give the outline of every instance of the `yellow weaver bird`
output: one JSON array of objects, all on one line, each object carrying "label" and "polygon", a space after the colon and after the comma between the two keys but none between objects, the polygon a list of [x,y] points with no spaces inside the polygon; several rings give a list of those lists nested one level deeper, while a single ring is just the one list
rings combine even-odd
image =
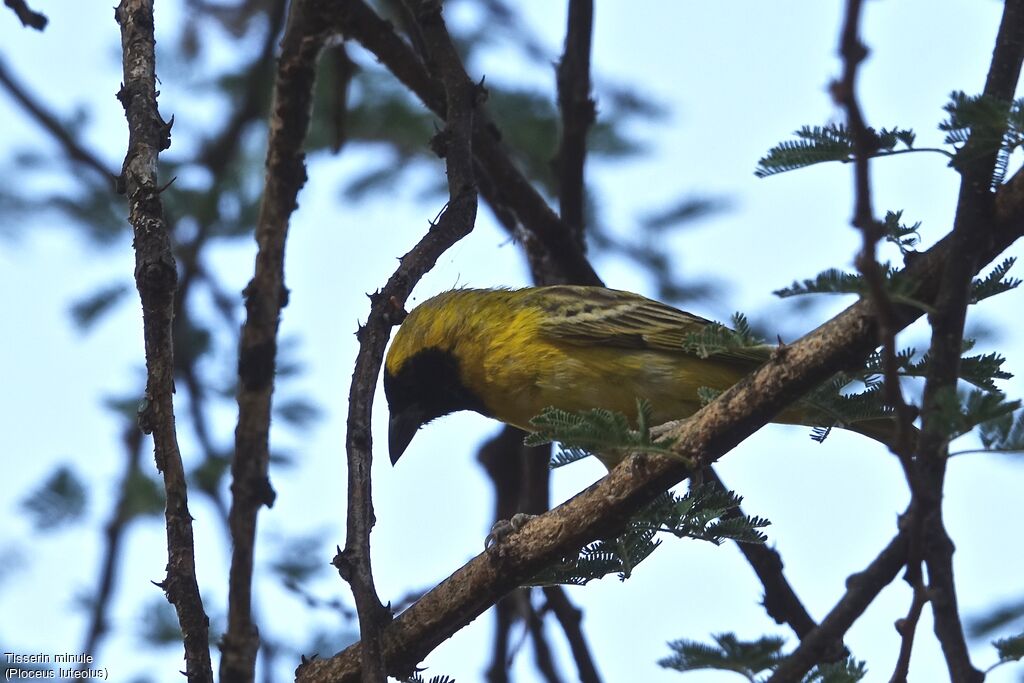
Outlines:
[{"label": "yellow weaver bird", "polygon": [[[419,428],[434,419],[460,410],[471,410],[530,432],[530,419],[551,406],[568,411],[603,408],[634,416],[637,398],[647,399],[653,410],[652,425],[687,417],[700,409],[699,387],[726,390],[766,361],[775,347],[766,345],[731,349],[703,358],[685,348],[689,335],[706,329],[713,322],[633,293],[599,287],[558,286],[517,289],[457,289],[434,296],[414,309],[398,329],[385,361],[384,386],[390,410],[389,448],[392,464],[403,454]],[[830,418],[810,414],[817,411],[798,405],[781,412],[775,422],[816,426],[831,424]],[[884,442],[894,431],[895,423],[887,418],[872,418],[845,427]]]}]

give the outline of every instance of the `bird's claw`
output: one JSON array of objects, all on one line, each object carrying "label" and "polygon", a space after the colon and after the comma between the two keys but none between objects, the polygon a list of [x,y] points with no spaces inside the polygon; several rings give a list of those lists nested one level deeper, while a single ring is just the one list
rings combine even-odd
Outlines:
[{"label": "bird's claw", "polygon": [[492,527],[485,539],[485,550],[489,551],[502,543],[511,535],[521,530],[529,521],[538,515],[524,513],[517,513],[508,520],[498,520]]}]

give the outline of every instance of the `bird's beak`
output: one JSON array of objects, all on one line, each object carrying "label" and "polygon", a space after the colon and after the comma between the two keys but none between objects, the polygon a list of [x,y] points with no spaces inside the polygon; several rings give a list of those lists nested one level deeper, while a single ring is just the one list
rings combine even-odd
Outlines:
[{"label": "bird's beak", "polygon": [[395,464],[407,448],[422,423],[419,415],[409,411],[400,411],[391,415],[389,422],[389,451],[391,463]]}]

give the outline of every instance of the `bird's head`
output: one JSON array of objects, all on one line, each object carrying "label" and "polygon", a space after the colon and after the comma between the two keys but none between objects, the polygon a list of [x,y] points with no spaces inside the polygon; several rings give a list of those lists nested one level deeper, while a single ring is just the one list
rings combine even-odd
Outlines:
[{"label": "bird's head", "polygon": [[482,400],[464,383],[462,367],[465,362],[459,342],[465,340],[464,317],[467,312],[450,301],[450,292],[425,302],[410,313],[397,332],[388,352],[384,368],[384,388],[389,407],[389,445],[390,459],[394,465],[404,452],[419,428],[434,419],[461,410],[473,410],[486,414]]}]

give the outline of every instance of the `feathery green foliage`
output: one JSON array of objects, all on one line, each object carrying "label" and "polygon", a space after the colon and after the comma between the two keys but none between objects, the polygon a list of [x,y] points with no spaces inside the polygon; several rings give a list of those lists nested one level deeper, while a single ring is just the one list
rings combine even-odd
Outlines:
[{"label": "feathery green foliage", "polygon": [[764,341],[755,334],[749,324],[747,317],[743,313],[735,312],[731,319],[732,329],[717,322],[707,325],[699,332],[688,333],[681,347],[684,351],[694,354],[703,359],[718,354],[745,348],[760,347],[764,345]]},{"label": "feathery green foliage", "polygon": [[712,484],[703,484],[680,496],[670,491],[663,493],[628,523],[624,531],[613,538],[599,540],[587,545],[575,556],[566,556],[558,563],[547,568],[530,581],[530,585],[545,585],[562,584],[581,585],[615,572],[622,581],[630,577],[633,569],[661,544],[656,535],[660,532],[671,533],[680,538],[686,537],[710,542],[718,545],[727,540],[762,544],[767,538],[759,529],[768,526],[771,522],[761,517],[740,515],[736,513],[742,498],[731,491],[726,491]]},{"label": "feathery green foliage", "polygon": [[1005,276],[1015,263],[1016,259],[1010,256],[996,266],[983,278],[977,278],[972,281],[970,297],[970,303],[975,304],[989,297],[1014,289],[1021,284],[1021,280],[1017,278],[1006,278]]},{"label": "feathery green foliage", "polygon": [[970,138],[976,158],[996,152],[996,162],[991,182],[993,190],[1004,181],[1010,154],[1024,143],[1024,98],[1009,102],[983,95],[969,96],[961,91],[954,91],[944,109],[949,117],[939,125],[939,129],[946,132],[945,143],[958,148],[949,165],[959,170],[975,159],[964,159],[964,146]]},{"label": "feathery green foliage", "polygon": [[1005,412],[998,416],[980,424],[979,431],[979,436],[985,449],[1000,452],[1024,452],[1024,410],[1015,414],[1011,412]]},{"label": "feathery green foliage", "polygon": [[663,440],[656,443],[652,440],[649,427],[652,413],[650,403],[643,399],[637,399],[637,428],[633,429],[625,415],[604,408],[578,412],[571,412],[550,407],[529,421],[535,430],[524,439],[527,446],[537,446],[559,441],[561,448],[550,464],[553,468],[570,463],[595,452],[624,456],[634,452],[656,453],[677,458],[681,457],[671,449],[671,442]]},{"label": "feathery green foliage", "polygon": [[705,540],[718,545],[727,539],[742,542],[763,543],[768,539],[759,529],[771,524],[766,518],[753,516],[730,515],[741,505],[742,497],[731,491],[727,491],[714,484],[707,483],[694,487],[682,497],[673,497],[663,509],[658,511],[658,516],[664,515],[661,521],[662,529],[677,536]]},{"label": "feathery green foliage", "polygon": [[[846,272],[836,268],[830,268],[820,273],[813,279],[805,279],[801,282],[796,280],[788,287],[773,291],[774,295],[783,298],[809,294],[855,294],[861,296],[867,295],[868,287],[861,274]],[[885,291],[892,301],[913,306],[929,312],[930,308],[925,304],[912,298],[910,284],[898,277],[899,270],[890,264],[884,263],[882,273]]]},{"label": "feathery green foliage", "polygon": [[439,675],[433,676],[429,679],[425,679],[420,673],[413,673],[411,676],[401,679],[405,683],[456,683],[456,679],[446,675]]},{"label": "feathery green foliage", "polygon": [[1014,636],[993,641],[993,645],[997,650],[1001,663],[1024,660],[1024,632]]},{"label": "feathery green foliage", "polygon": [[904,211],[888,211],[883,222],[883,227],[886,241],[897,245],[903,255],[910,253],[920,242],[919,228],[923,223],[917,222],[909,226],[900,223]]},{"label": "feathery green foliage", "polygon": [[940,423],[945,425],[948,438],[952,440],[964,435],[980,425],[994,421],[1004,420],[1020,408],[1021,404],[1019,400],[1008,401],[1002,392],[975,389],[968,393],[958,392],[951,388],[936,395],[934,409],[941,419]]},{"label": "feathery green foliage", "polygon": [[[714,645],[686,639],[669,642],[674,654],[659,660],[658,664],[664,668],[685,672],[708,669],[735,672],[745,677],[753,683],[763,680],[762,674],[770,674],[787,657],[782,651],[785,641],[783,637],[765,636],[753,641],[742,641],[731,633],[712,634]],[[801,679],[801,683],[856,683],[866,675],[865,663],[849,657],[843,661],[817,666]]]},{"label": "feathery green foliage", "polygon": [[86,489],[81,479],[70,466],[65,464],[59,467],[37,488],[22,499],[21,508],[31,517],[35,529],[42,531],[50,531],[79,519],[84,512],[87,501]]},{"label": "feathery green foliage", "polygon": [[[831,124],[824,126],[804,126],[793,133],[799,139],[786,141],[770,149],[766,156],[759,160],[755,175],[761,178],[829,161],[850,162],[854,160],[854,142],[850,132],[844,124]],[[913,131],[899,128],[886,129],[877,130],[869,129],[874,138],[874,150],[871,156],[884,156],[903,151],[912,151],[915,138]],[[895,149],[902,144],[903,150]]]},{"label": "feathery green foliage", "polygon": [[706,669],[733,671],[743,675],[754,682],[758,674],[774,667],[783,659],[782,649],[785,643],[785,638],[774,636],[764,636],[755,641],[742,641],[731,633],[712,634],[714,645],[686,639],[677,640],[669,643],[669,647],[673,650],[673,654],[658,661],[659,666],[684,672]]}]

